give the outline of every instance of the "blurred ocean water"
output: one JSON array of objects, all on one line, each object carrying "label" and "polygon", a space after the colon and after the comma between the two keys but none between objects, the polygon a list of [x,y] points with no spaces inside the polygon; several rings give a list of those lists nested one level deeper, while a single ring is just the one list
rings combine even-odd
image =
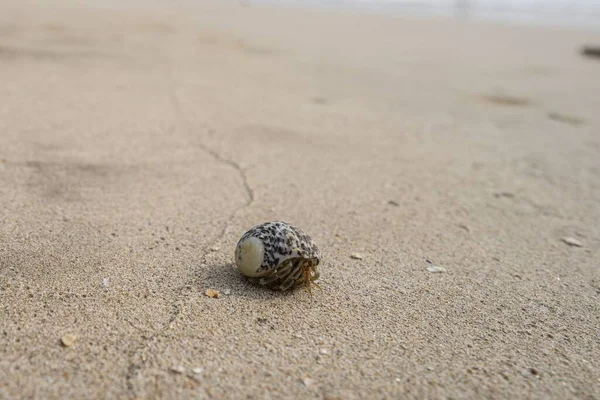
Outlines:
[{"label": "blurred ocean water", "polygon": [[[600,0],[278,0],[266,0],[270,3],[327,7],[338,7],[355,9],[374,10],[386,12],[399,12],[420,15],[427,15],[462,18],[497,20],[512,23],[578,26],[600,29]],[[263,0],[246,0],[247,3],[258,2]]]}]

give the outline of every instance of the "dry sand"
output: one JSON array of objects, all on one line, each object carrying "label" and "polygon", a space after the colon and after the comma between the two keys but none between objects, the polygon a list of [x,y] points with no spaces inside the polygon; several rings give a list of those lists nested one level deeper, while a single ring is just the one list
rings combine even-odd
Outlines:
[{"label": "dry sand", "polygon": [[[38,5],[4,1],[0,17],[0,398],[511,398],[600,399],[600,62],[579,55],[581,45],[600,42],[600,33],[544,27],[509,26],[335,11],[276,9],[245,4],[132,7]],[[311,299],[302,289],[284,295],[248,285],[231,266],[234,246],[242,232],[265,220],[288,220],[312,234],[324,253],[321,287]],[[223,293],[218,299],[204,295],[210,287]],[[563,237],[575,238],[582,247],[565,244]],[[447,271],[434,274],[426,269],[433,264]]]}]

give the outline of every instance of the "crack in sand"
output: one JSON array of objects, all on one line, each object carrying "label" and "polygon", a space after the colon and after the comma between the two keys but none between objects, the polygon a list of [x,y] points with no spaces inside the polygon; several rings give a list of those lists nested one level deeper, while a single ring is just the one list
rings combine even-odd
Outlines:
[{"label": "crack in sand", "polygon": [[[142,357],[142,363],[139,363],[134,360],[135,356],[146,349],[148,342],[156,338],[164,335],[165,331],[171,329],[172,325],[181,313],[183,307],[179,302],[184,289],[188,286],[193,277],[187,279],[185,283],[175,290],[175,299],[171,305],[171,311],[167,322],[163,328],[156,330],[148,337],[142,335],[140,344],[128,354],[129,363],[127,368],[126,381],[126,385],[129,398],[137,398],[133,382],[136,373],[141,369],[145,360]],[[229,166],[235,170],[241,179],[245,193],[246,200],[244,204],[235,208],[226,220],[224,225],[219,235],[207,246],[203,249],[204,257],[203,255],[202,265],[207,265],[207,257],[210,248],[218,244],[225,236],[231,224],[238,212],[251,206],[255,200],[255,193],[250,184],[245,170],[236,162],[225,157],[201,141],[196,144],[215,161],[223,165]],[[169,85],[169,90],[168,94],[172,105],[181,120],[185,123],[187,131],[191,130],[191,124],[182,108],[176,93],[175,82],[172,75],[171,63],[166,74]],[[140,327],[135,326],[131,321],[127,320],[130,325],[139,331],[141,331]],[[196,276],[196,269],[193,275]]]},{"label": "crack in sand", "polygon": [[[204,250],[204,254],[202,264],[206,265],[208,250],[218,244],[226,235],[227,231],[238,212],[251,206],[255,200],[255,193],[250,184],[245,170],[236,162],[221,155],[221,154],[200,141],[197,144],[204,152],[208,154],[217,162],[230,167],[234,169],[240,177],[245,193],[246,200],[244,204],[235,208],[226,220],[224,225],[220,233]],[[169,64],[169,68],[166,74],[169,82],[169,98],[174,109],[186,126],[184,130],[191,131],[191,124],[182,107],[176,92],[176,85],[172,73],[171,64]],[[181,312],[181,307],[177,306],[175,301],[173,305],[173,311],[170,317],[167,325],[169,328]],[[183,290],[189,283],[189,278],[184,285],[178,289],[176,298],[180,297]]]},{"label": "crack in sand", "polygon": [[[234,169],[241,178],[247,199],[246,204],[242,208],[250,206],[253,202],[255,198],[255,194],[249,183],[246,171],[236,162],[223,156],[219,153],[202,142],[200,140],[197,144],[204,152],[208,154],[216,161],[221,164],[226,165]],[[187,126],[185,130],[190,130],[191,124],[186,116],[175,90],[175,84],[172,78],[169,74],[171,84],[169,86],[169,95],[171,103],[176,111]],[[234,213],[238,210],[236,209]]]},{"label": "crack in sand", "polygon": [[[238,212],[251,206],[255,200],[255,193],[249,182],[246,170],[233,160],[225,157],[201,141],[197,143],[202,150],[213,158],[216,162],[230,167],[236,171],[240,178],[245,192],[246,202],[242,205],[234,209],[225,222],[225,224],[219,235],[208,247],[209,249],[219,243],[226,234],[228,229]],[[176,92],[176,84],[173,77],[172,64],[168,62],[168,67],[165,75],[169,83],[168,87],[169,89],[168,94],[172,105],[174,109],[186,126],[184,130],[191,131],[191,124],[182,107]],[[206,264],[206,248],[205,250],[203,261]]]}]

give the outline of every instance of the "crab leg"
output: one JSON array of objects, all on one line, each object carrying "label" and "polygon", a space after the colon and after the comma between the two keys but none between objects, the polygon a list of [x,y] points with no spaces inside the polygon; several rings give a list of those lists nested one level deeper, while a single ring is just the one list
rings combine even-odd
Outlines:
[{"label": "crab leg", "polygon": [[299,278],[303,271],[302,267],[300,265],[296,265],[292,273],[285,280],[280,287],[280,289],[285,291],[286,290],[292,286],[297,280]]}]

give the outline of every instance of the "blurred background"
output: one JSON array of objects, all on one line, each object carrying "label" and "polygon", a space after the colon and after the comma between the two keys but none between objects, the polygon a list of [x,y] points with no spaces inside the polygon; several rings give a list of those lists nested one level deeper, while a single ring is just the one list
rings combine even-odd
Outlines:
[{"label": "blurred background", "polygon": [[[499,20],[509,22],[561,25],[583,25],[595,27],[600,29],[600,0],[285,0],[282,2],[303,5],[309,4],[322,6],[349,7],[368,9],[391,10],[425,15],[454,16],[464,18]],[[271,3],[281,3],[276,0]],[[252,0],[245,3],[257,2]]]}]

